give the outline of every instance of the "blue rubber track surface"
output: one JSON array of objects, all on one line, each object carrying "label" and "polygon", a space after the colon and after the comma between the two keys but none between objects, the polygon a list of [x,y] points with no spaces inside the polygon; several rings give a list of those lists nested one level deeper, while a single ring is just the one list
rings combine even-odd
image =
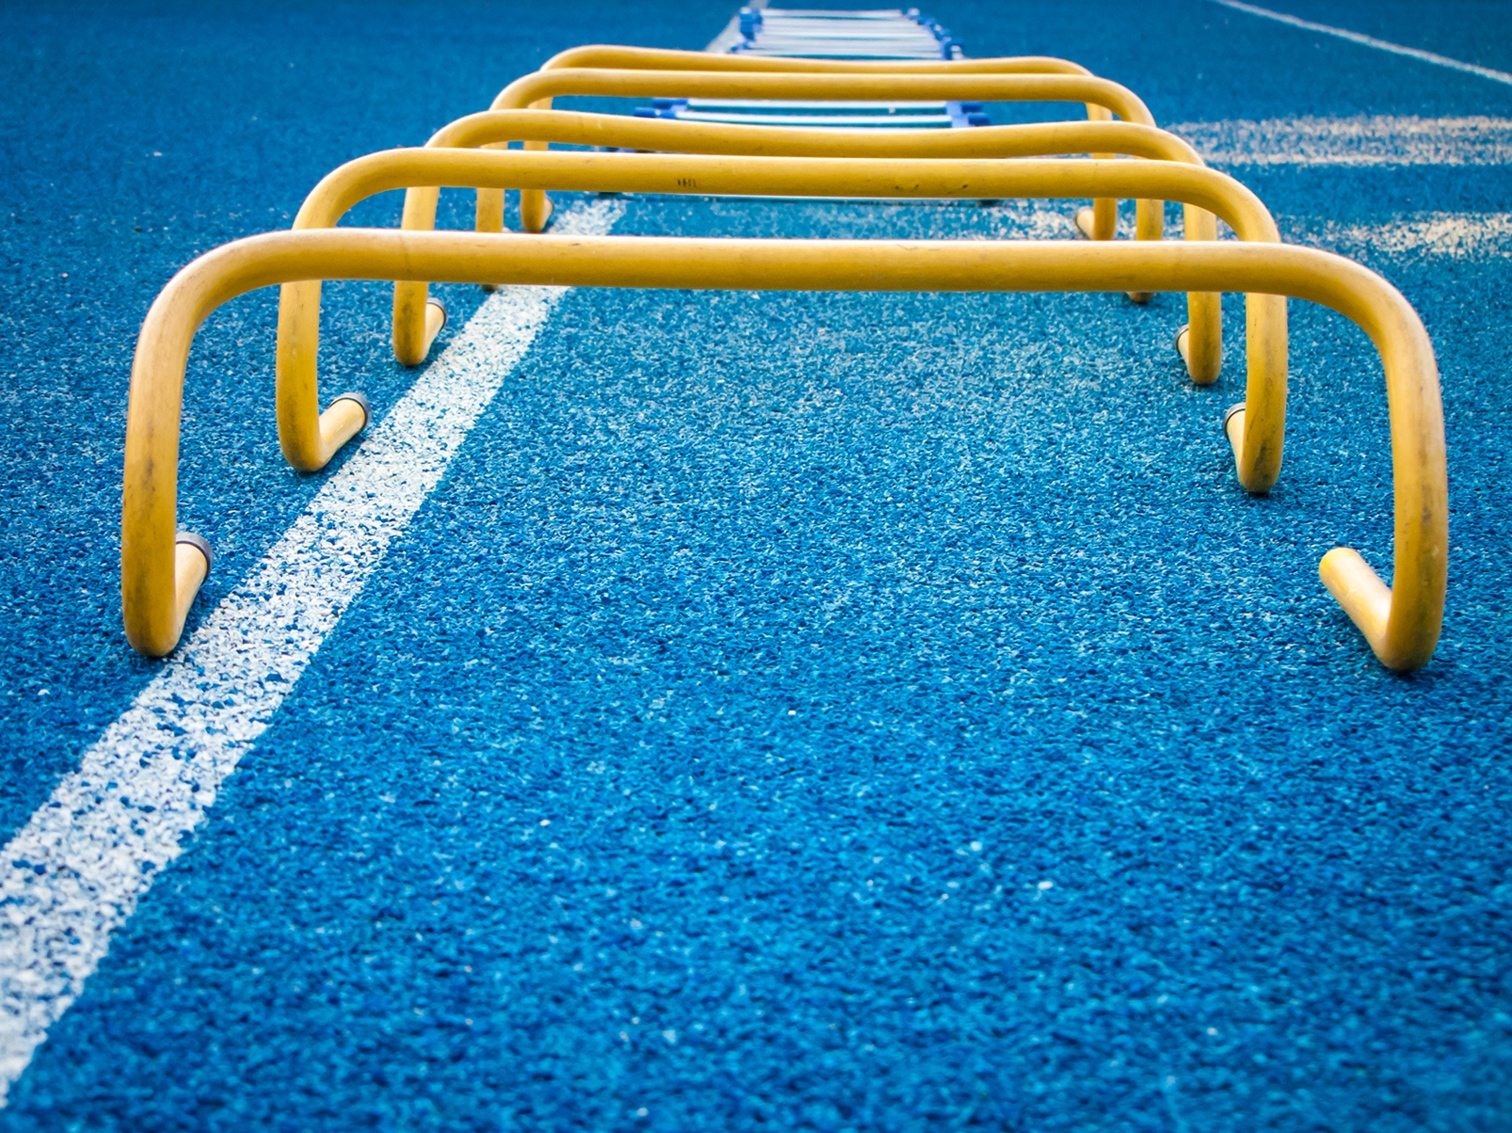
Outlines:
[{"label": "blue rubber track surface", "polygon": [[[232,777],[186,853],[158,880],[0,1109],[3,1130],[233,1129],[1495,1131],[1512,1128],[1512,927],[1506,449],[1512,321],[1507,243],[1451,256],[1384,243],[1350,251],[1403,290],[1433,336],[1444,381],[1452,505],[1449,608],[1435,660],[1410,678],[1385,673],[1315,578],[1318,558],[1343,542],[1389,571],[1392,483],[1381,369],[1363,332],[1334,314],[1294,301],[1287,468],[1266,499],[1239,490],[1218,422],[1242,393],[1242,305],[1226,298],[1227,369],[1215,388],[1191,387],[1169,342],[1186,315],[1182,296],[853,295],[577,290],[564,299],[434,492]],[[127,382],[139,321],[173,271],[222,241],[287,225],[309,187],[344,159],[424,139],[560,49],[590,41],[701,49],[732,14],[724,3],[6,5],[1,116],[4,473],[0,473],[0,827],[16,831],[159,669],[130,651],[120,630],[117,527]],[[1132,87],[1163,123],[1373,115],[1512,118],[1512,88],[1204,4],[939,3],[929,9],[980,55],[1060,54]],[[272,423],[273,292],[233,301],[199,333],[186,382],[179,522],[212,538],[220,555],[189,630],[246,575],[326,481],[282,464]],[[1239,166],[1293,239],[1435,215],[1512,213],[1506,165]],[[1013,235],[1024,207],[630,199],[616,232],[844,237]],[[1512,71],[1512,9],[1489,3],[1274,2],[1284,12]],[[386,286],[327,285],[322,385],[365,390],[380,418],[416,379],[389,355]],[[477,289],[444,285],[451,341],[483,299]],[[358,208],[352,223],[396,224],[392,194]],[[442,224],[465,226],[471,199],[447,193]],[[997,118],[1053,116],[1054,107],[994,108]]]}]

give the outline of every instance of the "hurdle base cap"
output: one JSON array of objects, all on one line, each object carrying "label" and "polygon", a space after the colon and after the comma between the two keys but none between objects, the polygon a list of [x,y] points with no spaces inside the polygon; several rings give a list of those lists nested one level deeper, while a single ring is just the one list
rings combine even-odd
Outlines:
[{"label": "hurdle base cap", "polygon": [[332,401],[332,405],[343,400],[351,401],[357,403],[364,413],[364,429],[371,423],[372,413],[370,402],[363,393],[355,391],[348,391],[339,395]]},{"label": "hurdle base cap", "polygon": [[215,561],[215,555],[209,542],[203,537],[195,533],[184,530],[177,530],[175,534],[175,546],[185,544],[195,547],[202,554],[206,561],[206,573],[208,574]]}]

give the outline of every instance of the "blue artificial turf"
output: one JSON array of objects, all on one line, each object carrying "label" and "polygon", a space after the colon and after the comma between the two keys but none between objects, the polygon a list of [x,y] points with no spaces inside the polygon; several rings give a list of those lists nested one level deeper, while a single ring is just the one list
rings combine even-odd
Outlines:
[{"label": "blue artificial turf", "polygon": [[[1433,335],[1444,380],[1452,499],[1450,605],[1435,661],[1406,679],[1384,672],[1316,581],[1317,558],[1340,541],[1389,566],[1392,494],[1380,370],[1364,334],[1331,312],[1291,303],[1292,379],[1286,472],[1268,499],[1238,490],[1217,422],[1242,389],[1241,305],[1227,301],[1228,368],[1216,389],[1193,389],[1170,348],[1181,297],[857,295],[578,291],[561,305],[435,492],[233,777],[192,847],[157,883],[0,1111],[1,1129],[540,1129],[1501,1130],[1512,1126],[1507,592],[1508,249],[1456,259],[1374,249],[1358,254],[1403,289]],[[154,672],[120,638],[114,555],[124,391],[136,323],[163,280],[197,250],[286,220],[318,176],[350,155],[423,137],[556,49],[592,39],[701,47],[729,10],[662,5],[653,14],[615,9],[226,8],[176,22],[124,8],[7,11],[36,108],[6,107],[15,201],[3,242],[11,342],[4,491],[6,830],[16,828]],[[1140,7],[955,4],[931,9],[979,54],[1041,52],[1073,57],[1144,94],[1161,122],[1340,114],[1512,115],[1512,91],[1193,2]],[[283,467],[270,424],[272,296],[235,302],[202,331],[189,378],[181,514],[223,551],[205,602],[227,593],[325,481]],[[1298,239],[1323,218],[1385,224],[1424,210],[1512,211],[1512,179],[1493,167],[1240,170]],[[617,228],[642,234],[1001,235],[1021,209],[637,199]],[[386,410],[414,378],[389,360],[383,286],[328,286],[322,356]],[[1288,11],[1407,41],[1412,25],[1358,4],[1309,4]],[[1476,62],[1508,69],[1507,18],[1485,5],[1442,4],[1443,23],[1489,22]],[[1452,54],[1463,40],[1428,30],[1422,46]],[[391,225],[397,202],[384,198],[363,215]],[[465,318],[477,292],[445,289]]]}]

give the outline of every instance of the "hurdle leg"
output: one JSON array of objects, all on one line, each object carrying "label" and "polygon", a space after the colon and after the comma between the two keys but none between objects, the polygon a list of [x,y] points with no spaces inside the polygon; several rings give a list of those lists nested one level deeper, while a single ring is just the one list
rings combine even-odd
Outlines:
[{"label": "hurdle leg", "polygon": [[281,286],[276,357],[275,399],[277,424],[281,449],[291,467],[308,472],[321,470],[341,447],[367,426],[372,412],[365,396],[357,391],[340,394],[324,412],[320,412],[317,385],[319,318],[322,283],[317,280],[288,283]]},{"label": "hurdle leg", "polygon": [[[417,366],[424,362],[435,340],[447,322],[447,310],[441,302],[428,296],[428,284],[421,282],[396,282],[394,295],[392,336],[395,359],[405,366]],[[423,187],[407,190],[400,228],[410,231],[429,231],[434,229],[440,189],[433,187]],[[495,190],[479,190],[480,209],[484,192],[499,192],[499,202],[502,209],[502,192]]]},{"label": "hurdle leg", "polygon": [[[1091,207],[1081,207],[1074,216],[1076,227],[1088,239],[1104,241],[1116,237],[1117,201],[1113,199],[1097,199]],[[1161,240],[1163,233],[1163,202],[1139,200],[1137,204],[1136,240]],[[1144,305],[1154,296],[1151,292],[1128,292],[1128,297],[1137,304]],[[1094,153],[1093,158],[1099,160],[1114,160],[1116,155]]]},{"label": "hurdle leg", "polygon": [[[1221,373],[1223,347],[1221,293],[1188,293],[1188,323],[1177,332],[1175,347],[1185,363],[1189,377],[1194,384],[1205,386],[1214,383]],[[1186,240],[1212,241],[1217,239],[1216,217],[1205,210],[1189,205],[1184,207]]]},{"label": "hurdle leg", "polygon": [[1283,459],[1287,390],[1287,302],[1284,297],[1268,295],[1247,295],[1246,337],[1248,372],[1245,402],[1232,406],[1224,415],[1223,430],[1234,452],[1238,480],[1247,491],[1259,495],[1269,491],[1279,477]]},{"label": "hurdle leg", "polygon": [[[1118,200],[1109,198],[1097,198],[1091,207],[1078,210],[1074,217],[1075,223],[1087,238],[1094,240],[1110,240],[1116,237]],[[1086,104],[1088,121],[1113,121],[1113,114],[1108,108],[1094,104]],[[1094,160],[1112,160],[1117,155],[1107,154],[1092,154]]]},{"label": "hurdle leg", "polygon": [[[521,227],[524,232],[539,233],[544,231],[554,212],[554,206],[550,198],[544,190],[534,189],[521,190],[520,201]],[[548,149],[547,142],[527,141],[522,144],[526,150],[544,151]],[[548,98],[530,104],[529,110],[551,110],[552,100]]]},{"label": "hurdle leg", "polygon": [[[1159,201],[1139,200],[1136,204],[1136,225],[1135,240],[1161,241],[1163,235],[1163,217],[1164,203]],[[1153,292],[1127,292],[1128,296],[1132,302],[1141,305],[1147,304],[1153,297]]]}]

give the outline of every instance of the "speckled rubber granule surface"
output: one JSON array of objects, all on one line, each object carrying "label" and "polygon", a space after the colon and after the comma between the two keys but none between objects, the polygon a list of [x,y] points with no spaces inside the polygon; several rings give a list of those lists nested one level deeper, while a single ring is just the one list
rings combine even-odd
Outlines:
[{"label": "speckled rubber granule surface", "polygon": [[[1263,195],[1289,239],[1337,248],[1388,276],[1423,315],[1443,370],[1452,503],[1449,610],[1435,661],[1409,679],[1385,673],[1315,579],[1318,557],[1343,542],[1389,570],[1392,512],[1384,389],[1369,340],[1339,316],[1293,301],[1287,467],[1268,499],[1238,489],[1218,422],[1242,393],[1243,307],[1226,299],[1227,367],[1216,388],[1192,388],[1169,342],[1185,316],[1181,296],[859,295],[575,290],[562,301],[209,811],[11,1090],[1,1129],[892,1130],[1502,1130],[1512,1126],[1509,844],[1506,434],[1512,181],[1504,164],[1273,160],[1230,168]],[[139,319],[163,282],[199,250],[287,222],[308,187],[345,158],[423,138],[559,48],[596,40],[700,48],[731,14],[720,5],[524,8],[434,7],[8,9],[6,168],[4,575],[3,823],[16,832],[157,670],[130,653],[119,630],[115,547],[126,380]],[[1146,6],[935,5],[973,54],[1058,53],[1131,86],[1163,122],[1512,117],[1512,89],[1192,2]],[[198,337],[187,385],[180,514],[223,552],[190,629],[242,581],[336,471],[305,478],[281,465],[271,416],[273,296],[256,293],[214,316]],[[989,238],[1052,232],[1071,205],[848,205],[625,198],[617,233]],[[1294,2],[1294,14],[1507,70],[1512,22],[1484,5],[1442,4],[1431,27],[1398,5]],[[367,391],[381,419],[418,379],[390,361],[383,285],[327,287],[322,383]],[[453,343],[482,299],[475,289],[444,286]],[[398,201],[380,197],[357,220],[393,225]],[[471,202],[449,193],[445,223],[465,225]]]}]

